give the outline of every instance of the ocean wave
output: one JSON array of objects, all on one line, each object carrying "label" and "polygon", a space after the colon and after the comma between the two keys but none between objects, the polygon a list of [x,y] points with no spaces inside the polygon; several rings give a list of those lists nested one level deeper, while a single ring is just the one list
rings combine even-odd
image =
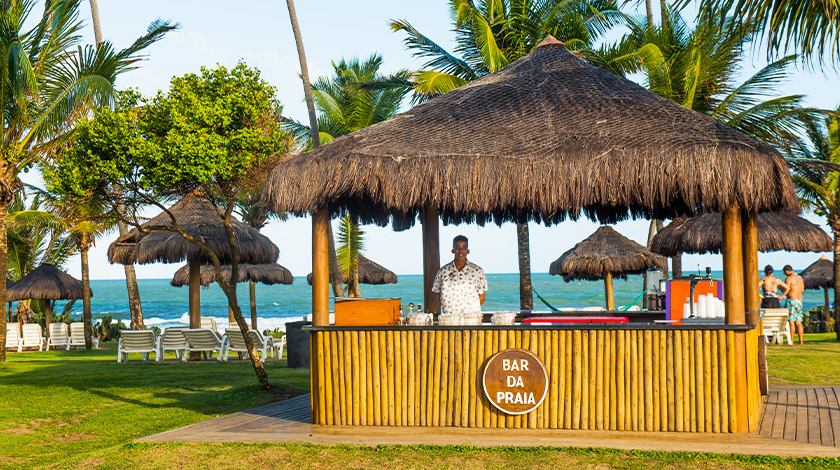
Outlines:
[{"label": "ocean wave", "polygon": [[[257,316],[257,326],[260,331],[269,330],[273,330],[277,328],[281,331],[285,331],[285,324],[288,322],[298,321],[302,319],[300,316],[282,317],[263,317]],[[147,326],[156,326],[160,328],[164,328],[172,326],[189,326],[189,313],[183,313],[179,319],[167,319],[156,317],[144,318],[144,324]],[[219,330],[222,332],[228,323],[228,317],[212,317],[204,316],[201,318],[213,318],[215,321]],[[246,321],[250,322],[250,318],[246,318]]]}]

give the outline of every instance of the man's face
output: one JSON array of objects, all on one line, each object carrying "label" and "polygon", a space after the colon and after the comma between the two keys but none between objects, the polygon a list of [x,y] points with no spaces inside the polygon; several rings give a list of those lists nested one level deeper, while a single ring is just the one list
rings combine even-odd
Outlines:
[{"label": "man's face", "polygon": [[786,276],[790,276],[794,274],[795,273],[791,270],[785,270],[783,271]]},{"label": "man's face", "polygon": [[453,244],[452,252],[455,256],[455,261],[461,261],[466,260],[466,256],[470,253],[467,242],[462,241],[458,241]]}]

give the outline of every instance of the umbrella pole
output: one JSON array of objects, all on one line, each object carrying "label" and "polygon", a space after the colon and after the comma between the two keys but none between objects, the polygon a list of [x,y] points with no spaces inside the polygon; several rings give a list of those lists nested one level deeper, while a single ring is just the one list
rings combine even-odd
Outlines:
[{"label": "umbrella pole", "polygon": [[437,209],[429,205],[423,207],[422,216],[423,267],[424,285],[424,303],[426,312],[435,313],[440,313],[440,295],[432,292],[434,280],[440,267],[440,261],[439,218]]},{"label": "umbrella pole", "polygon": [[189,324],[190,328],[201,328],[200,297],[200,260],[196,258],[189,261],[189,282],[188,286],[189,292]]},{"label": "umbrella pole", "polygon": [[613,290],[612,274],[608,272],[604,278],[605,289],[606,307],[607,311],[613,311],[615,310]]},{"label": "umbrella pole", "polygon": [[45,338],[49,339],[50,326],[51,322],[51,305],[49,299],[45,300],[45,311],[46,329],[46,333]]},{"label": "umbrella pole", "polygon": [[249,294],[250,300],[251,318],[252,328],[257,331],[257,315],[255,299],[255,283],[253,280],[249,280]]}]

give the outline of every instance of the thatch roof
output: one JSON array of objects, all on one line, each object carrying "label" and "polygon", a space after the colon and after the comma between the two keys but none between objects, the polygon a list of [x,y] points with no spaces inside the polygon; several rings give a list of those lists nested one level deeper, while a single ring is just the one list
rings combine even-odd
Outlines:
[{"label": "thatch roof", "polygon": [[549,274],[554,275],[562,275],[566,282],[579,279],[590,280],[596,280],[603,279],[608,272],[616,278],[626,279],[628,274],[639,274],[650,268],[666,268],[666,259],[662,256],[654,253],[643,246],[625,237],[608,226],[601,226],[597,231],[568,251],[550,265]]},{"label": "thatch roof", "polygon": [[800,273],[800,275],[803,279],[805,288],[807,289],[834,288],[833,264],[832,260],[823,255],[823,256]]},{"label": "thatch roof", "polygon": [[735,203],[746,209],[799,213],[800,209],[786,162],[774,148],[656,94],[631,81],[590,65],[550,37],[532,53],[497,71],[385,121],[338,138],[313,151],[285,160],[273,169],[262,196],[270,208],[300,215],[327,207],[333,215],[348,209],[364,223],[411,225],[425,204],[437,208],[444,223],[534,220],[550,224],[584,215],[607,224],[630,217],[671,218],[724,209]]},{"label": "thatch roof", "polygon": [[[359,265],[358,271],[359,279],[359,283],[375,285],[382,284],[397,284],[397,274],[372,261],[363,256],[359,255],[358,263]],[[307,274],[307,281],[311,286],[312,282],[312,273]],[[347,273],[342,273],[342,282],[347,282],[348,278]]]},{"label": "thatch roof", "polygon": [[14,283],[14,281],[13,281],[7,277],[6,280],[6,289],[8,290]]},{"label": "thatch roof", "polygon": [[[760,213],[757,218],[758,249],[762,252],[774,251],[817,252],[831,251],[833,247],[831,237],[818,226],[803,218],[793,215],[774,213]],[[678,253],[719,253],[722,245],[722,217],[720,213],[711,213],[692,217],[675,219],[654,236],[651,245],[651,251],[667,256],[674,256]]]},{"label": "thatch roof", "polygon": [[[270,285],[279,284],[284,284],[288,285],[293,283],[293,277],[290,271],[286,268],[276,263],[260,265],[240,264],[238,274],[238,283],[252,281],[259,283]],[[185,265],[178,270],[173,277],[170,284],[175,287],[181,287],[189,284],[189,265]],[[212,283],[216,282],[215,275],[215,269],[213,265],[202,265],[200,271],[200,284],[203,286],[208,286]],[[223,276],[229,282],[231,274],[231,269],[229,265],[224,265],[222,268]]]},{"label": "thatch roof", "polygon": [[44,263],[7,288],[7,301],[16,301],[32,299],[54,300],[71,299],[81,299],[83,295],[83,286],[81,282],[49,263]]},{"label": "thatch roof", "polygon": [[[185,261],[198,257],[205,264],[210,262],[204,251],[182,237],[179,233],[163,230],[152,230],[142,234],[136,227],[126,235],[119,238],[109,246],[108,258],[111,263],[132,264],[144,264],[157,262],[174,263]],[[207,243],[223,263],[231,261],[228,240],[221,220],[213,204],[203,197],[189,193],[168,209],[185,232]],[[253,228],[233,218],[232,226],[237,239],[241,264],[270,264],[276,262],[279,254],[278,248],[266,237]],[[145,228],[156,227],[172,227],[171,219],[165,211],[141,225]]]}]

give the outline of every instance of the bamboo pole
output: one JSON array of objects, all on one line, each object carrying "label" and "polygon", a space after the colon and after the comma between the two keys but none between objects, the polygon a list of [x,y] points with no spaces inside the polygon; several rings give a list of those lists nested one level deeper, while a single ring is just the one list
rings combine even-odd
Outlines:
[{"label": "bamboo pole", "polygon": [[568,330],[561,332],[561,339],[563,346],[564,363],[562,388],[563,424],[563,429],[572,429],[572,415],[573,401],[572,397],[573,393],[573,353],[574,347],[572,330]]},{"label": "bamboo pole", "polygon": [[596,331],[595,352],[596,357],[595,378],[595,429],[600,430],[604,430],[604,408],[603,391],[604,383],[603,379],[604,365],[604,351],[605,343],[603,330]]},{"label": "bamboo pole", "polygon": [[618,420],[617,411],[617,380],[616,371],[617,363],[616,340],[617,335],[615,330],[608,331],[609,355],[607,356],[607,363],[609,366],[605,371],[606,378],[609,383],[608,401],[609,411],[609,430],[618,430],[617,425]]},{"label": "bamboo pole", "polygon": [[634,430],[633,411],[632,388],[634,371],[632,364],[632,345],[631,343],[633,338],[630,331],[624,331],[625,341],[625,356],[624,360],[625,366],[625,386],[625,430]]},{"label": "bamboo pole", "polygon": [[682,368],[683,364],[683,356],[685,349],[682,340],[682,331],[672,331],[673,341],[673,363],[674,397],[675,431],[679,432],[686,431],[684,427],[684,400],[683,396],[686,386],[683,380]]},{"label": "bamboo pole", "polygon": [[351,362],[349,366],[352,370],[352,392],[353,414],[353,425],[361,425],[361,396],[360,389],[362,384],[359,363],[359,331],[346,332],[350,334],[351,345],[350,349],[351,357]]},{"label": "bamboo pole", "polygon": [[405,426],[406,422],[405,418],[405,402],[403,393],[405,372],[403,366],[403,359],[404,357],[402,343],[402,331],[391,332],[393,336],[394,348],[394,401],[395,425]]},{"label": "bamboo pole", "polygon": [[589,391],[589,380],[590,372],[589,351],[590,331],[582,331],[582,337],[581,350],[582,366],[581,371],[582,375],[581,386],[581,420],[580,429],[589,429],[590,414],[589,413],[589,400],[590,396]]},{"label": "bamboo pole", "polygon": [[580,330],[573,330],[573,382],[572,409],[571,428],[576,430],[581,428],[581,401],[583,382],[583,378],[582,369],[584,362],[582,355],[583,347],[583,332]]},{"label": "bamboo pole", "polygon": [[680,403],[679,405],[676,400],[676,377],[674,367],[676,359],[676,354],[674,345],[675,339],[674,331],[666,331],[666,350],[665,355],[666,377],[667,407],[667,431],[676,431],[678,415],[681,419]]},{"label": "bamboo pole", "polygon": [[618,430],[625,430],[625,418],[627,411],[625,407],[625,365],[626,367],[625,354],[626,348],[624,331],[617,331],[616,334],[616,398],[616,417]]},{"label": "bamboo pole", "polygon": [[387,331],[380,331],[378,335],[379,354],[380,362],[380,385],[381,383],[380,393],[381,419],[382,425],[388,425],[390,415],[388,403],[390,394],[389,390],[388,373],[389,365],[388,361],[387,338]]},{"label": "bamboo pole", "polygon": [[411,331],[405,333],[406,342],[407,358],[406,370],[407,369],[407,426],[416,426],[415,415],[415,409],[416,401],[415,388],[418,383],[418,378],[415,374],[417,359],[415,352],[416,345],[415,342],[415,332]]},{"label": "bamboo pole", "polygon": [[722,231],[722,242],[724,289],[724,300],[726,304],[726,324],[745,324],[744,306],[744,278],[742,248],[742,235],[741,212],[736,204],[725,210],[723,214]]},{"label": "bamboo pole", "polygon": [[430,341],[430,333],[427,329],[421,332],[420,348],[421,348],[420,404],[420,424],[423,426],[431,426],[431,420],[427,414],[429,408],[427,404],[431,396],[431,391],[428,387],[429,381],[429,371],[433,369],[433,359],[430,363],[429,349]]},{"label": "bamboo pole", "polygon": [[394,331],[385,331],[386,341],[386,354],[387,376],[387,394],[388,416],[388,423],[393,426],[399,424],[396,406],[396,375],[395,352],[396,346],[395,342]]},{"label": "bamboo pole", "polygon": [[470,360],[469,375],[468,379],[470,403],[469,412],[469,427],[478,427],[476,422],[477,414],[481,409],[481,401],[478,395],[479,392],[477,382],[479,379],[480,364],[478,362],[478,330],[470,330],[470,347],[467,348],[470,354]]},{"label": "bamboo pole", "polygon": [[560,336],[561,332],[554,330],[551,333],[551,342],[552,348],[550,369],[549,414],[549,428],[554,429],[558,428],[562,419],[562,412],[563,402],[561,384],[562,380],[559,371],[563,370],[561,365],[564,358],[564,353],[562,349]]},{"label": "bamboo pole", "polygon": [[370,341],[372,361],[372,369],[371,373],[373,385],[372,395],[373,407],[373,423],[377,426],[384,424],[382,421],[382,387],[381,378],[382,374],[381,370],[380,355],[379,338],[382,332],[378,331],[372,331]]},{"label": "bamboo pole", "polygon": [[325,424],[330,425],[334,425],[333,390],[334,390],[332,377],[333,378],[332,372],[334,363],[332,359],[333,356],[330,336],[329,332],[324,332],[323,335],[324,348],[323,355],[325,374],[324,380],[325,386],[325,392],[323,404],[325,408]]},{"label": "bamboo pole", "polygon": [[631,395],[631,430],[638,431],[644,428],[638,424],[642,421],[639,412],[640,408],[640,390],[644,384],[639,380],[640,374],[638,344],[638,331],[632,329],[631,334],[631,385],[630,393]]},{"label": "bamboo pole", "polygon": [[453,345],[454,349],[454,357],[453,370],[450,375],[452,379],[450,382],[449,394],[451,401],[450,400],[449,412],[452,417],[450,423],[453,426],[460,427],[461,403],[460,397],[462,366],[463,334],[461,329],[451,333],[454,337]]},{"label": "bamboo pole", "polygon": [[721,432],[720,425],[720,405],[719,388],[720,390],[719,372],[718,331],[712,331],[706,347],[710,349],[710,357],[711,365],[710,369],[711,379],[711,392],[712,432],[718,433]]},{"label": "bamboo pole", "polygon": [[607,272],[604,277],[605,291],[606,306],[606,310],[611,311],[615,311],[613,288],[612,273]]},{"label": "bamboo pole", "polygon": [[737,367],[735,363],[737,358],[735,350],[736,346],[735,331],[726,331],[726,337],[727,369],[729,373],[727,377],[729,422],[729,428],[730,432],[742,432],[739,422],[739,414],[743,414],[743,410],[739,408],[740,403],[737,398],[738,393],[736,386],[736,380]]},{"label": "bamboo pole", "polygon": [[720,424],[721,432],[729,432],[729,398],[728,389],[729,377],[727,365],[728,361],[726,332],[720,331],[717,338],[718,346],[718,374],[720,413]]},{"label": "bamboo pole", "polygon": [[703,372],[702,374],[704,387],[703,391],[704,405],[704,431],[707,432],[713,431],[712,404],[712,386],[711,373],[713,367],[711,363],[711,350],[710,346],[711,338],[709,330],[702,331],[702,340],[701,345],[703,352]]},{"label": "bamboo pole", "polygon": [[[477,331],[476,334],[477,341],[476,356],[476,381],[482,375],[485,364],[485,335],[486,331]],[[479,388],[478,383],[476,386],[476,394],[479,398],[476,414],[476,427],[486,427],[487,420],[485,418],[486,410],[489,404],[485,398],[483,392]]]},{"label": "bamboo pole", "polygon": [[703,413],[698,413],[698,396],[702,387],[698,387],[697,372],[697,355],[698,351],[696,342],[695,331],[688,331],[688,363],[686,367],[689,377],[689,389],[690,421],[689,430],[696,433],[699,429],[698,416]]},{"label": "bamboo pole", "polygon": [[668,418],[670,410],[667,398],[668,391],[667,368],[667,331],[658,331],[659,341],[659,351],[657,359],[658,368],[659,384],[658,388],[656,392],[659,396],[660,421],[658,430],[664,431],[668,431]]},{"label": "bamboo pole", "polygon": [[470,373],[471,359],[470,355],[471,347],[471,337],[472,331],[468,330],[463,332],[462,353],[463,362],[462,375],[460,379],[461,389],[460,398],[461,396],[461,417],[460,421],[462,426],[469,426],[470,406],[470,383],[474,375]]},{"label": "bamboo pole", "polygon": [[342,368],[345,378],[345,401],[348,410],[347,423],[357,425],[358,423],[358,403],[354,398],[354,390],[358,393],[357,389],[358,385],[353,376],[353,366],[352,353],[354,349],[352,345],[351,331],[343,331],[342,338],[343,346],[343,361]]},{"label": "bamboo pole", "polygon": [[691,351],[693,342],[690,341],[690,331],[680,331],[683,349],[681,371],[682,369],[682,378],[684,387],[683,396],[683,431],[693,431],[692,424],[692,403],[694,390],[693,389],[690,370],[691,358]]},{"label": "bamboo pole", "polygon": [[643,365],[644,389],[644,427],[645,431],[653,431],[654,413],[653,376],[652,351],[653,347],[652,331],[646,330],[642,334],[644,357]]},{"label": "bamboo pole", "polygon": [[413,334],[415,350],[415,379],[417,382],[415,385],[415,419],[415,423],[420,424],[424,416],[421,408],[425,398],[421,391],[421,384],[424,379],[425,367],[422,366],[419,358],[422,356],[422,336],[420,331],[414,331]]},{"label": "bamboo pole", "polygon": [[373,335],[373,331],[365,331],[361,337],[364,341],[363,350],[365,358],[362,362],[362,378],[365,391],[365,397],[363,401],[365,415],[364,422],[368,425],[373,425],[374,421],[373,414],[374,400],[373,396],[374,392],[372,385],[373,384],[372,353],[371,339]]},{"label": "bamboo pole", "polygon": [[760,318],[759,274],[758,267],[758,245],[756,221],[756,212],[743,210],[741,213],[742,235],[743,276],[744,290],[745,320],[747,324],[755,325]]},{"label": "bamboo pole", "polygon": [[438,380],[438,386],[440,390],[440,399],[437,403],[439,408],[439,425],[444,426],[449,425],[448,419],[449,391],[449,372],[451,360],[450,355],[450,338],[449,331],[442,331],[440,335],[441,337],[441,371]]},{"label": "bamboo pole", "polygon": [[318,326],[329,326],[329,275],[328,252],[328,237],[327,233],[330,221],[328,209],[324,208],[312,213],[312,266],[313,270],[312,291],[313,325]]},{"label": "bamboo pole", "polygon": [[439,224],[438,209],[429,204],[423,206],[422,215],[423,264],[424,286],[424,305],[427,312],[440,313],[440,299],[439,294],[432,292],[432,288],[436,274],[440,268],[440,253]]}]

